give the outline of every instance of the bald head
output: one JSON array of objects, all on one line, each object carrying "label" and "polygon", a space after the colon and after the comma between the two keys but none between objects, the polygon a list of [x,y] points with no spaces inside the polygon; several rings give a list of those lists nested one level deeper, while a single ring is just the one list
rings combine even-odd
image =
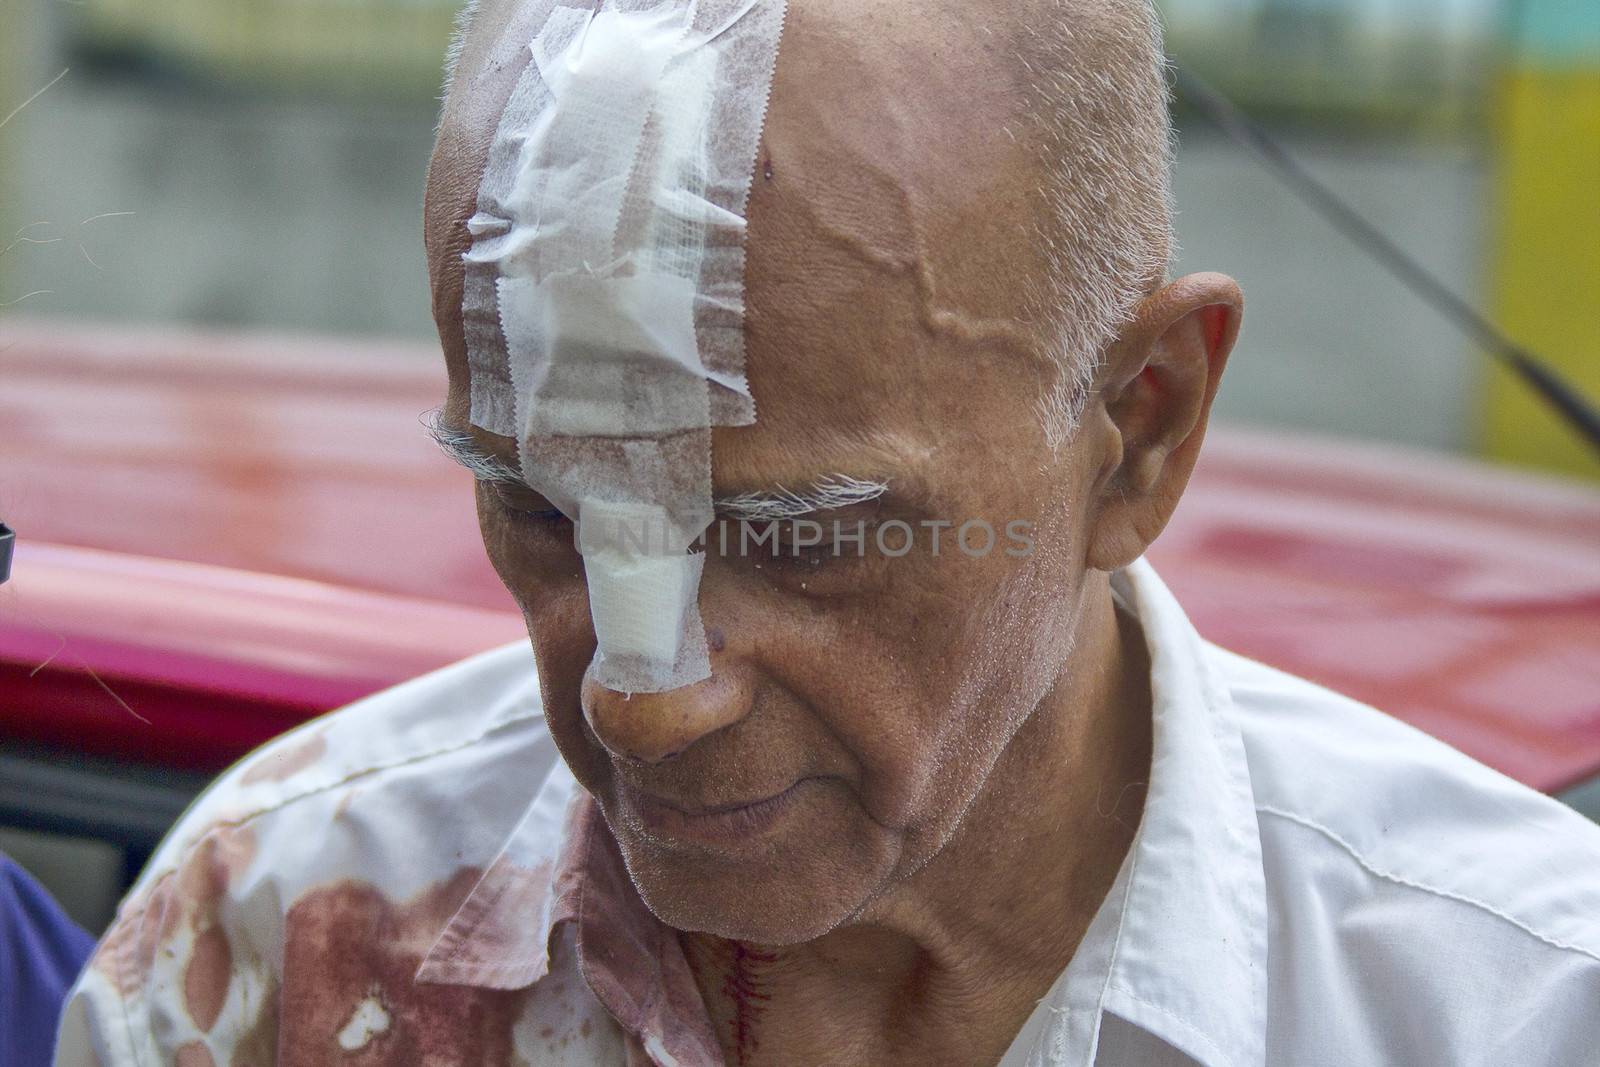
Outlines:
[{"label": "bald head", "polygon": [[[865,7],[847,0],[791,0],[750,211],[748,304],[754,317],[796,301],[825,310],[830,270],[807,252],[850,246],[860,275],[842,288],[883,293],[887,274],[904,282],[893,295],[914,304],[919,333],[951,332],[969,343],[1026,350],[1025,372],[1051,444],[1064,440],[1077,419],[1100,357],[1135,307],[1165,276],[1171,243],[1170,140],[1160,28],[1150,0],[1013,0],[1008,4],[886,3]],[[465,8],[447,66],[447,94],[429,185],[426,231],[437,318],[448,352],[460,350],[461,255],[468,243],[465,227],[501,109],[528,55],[499,41],[520,0],[481,0]],[[806,292],[814,278],[825,292]]]}]

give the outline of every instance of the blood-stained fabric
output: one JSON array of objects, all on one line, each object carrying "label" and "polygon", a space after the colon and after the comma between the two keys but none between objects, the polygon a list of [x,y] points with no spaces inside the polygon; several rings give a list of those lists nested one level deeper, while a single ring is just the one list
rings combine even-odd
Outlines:
[{"label": "blood-stained fabric", "polygon": [[302,1067],[426,1064],[430,1066],[720,1064],[721,1053],[674,934],[654,919],[635,891],[596,806],[560,763],[543,723],[530,651],[517,645],[479,657],[321,719],[259,751],[207,792],[158,851],[102,940],[66,1011],[58,1062],[191,1067]]}]

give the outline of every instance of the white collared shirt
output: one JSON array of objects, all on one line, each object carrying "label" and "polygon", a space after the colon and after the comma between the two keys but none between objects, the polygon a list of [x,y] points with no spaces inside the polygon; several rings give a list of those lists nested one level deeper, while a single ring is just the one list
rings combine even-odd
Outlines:
[{"label": "white collared shirt", "polygon": [[[1205,643],[1143,560],[1113,578],[1119,599],[1138,615],[1150,649],[1154,756],[1141,825],[1117,878],[1072,960],[1008,1051],[1002,1067],[1576,1065],[1600,1063],[1600,827],[1377,711]],[[540,714],[530,651],[523,645],[499,649],[361,702],[274,742],[227,775],[193,807],[151,862],[75,990],[64,1019],[58,1064],[325,1064],[354,1051],[384,1063],[718,1065],[721,1059],[674,941],[641,905],[590,800],[559,761]]]}]

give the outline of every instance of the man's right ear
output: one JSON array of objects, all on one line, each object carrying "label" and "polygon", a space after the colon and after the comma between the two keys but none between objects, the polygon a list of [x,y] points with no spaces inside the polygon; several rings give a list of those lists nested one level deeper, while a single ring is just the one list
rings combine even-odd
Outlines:
[{"label": "man's right ear", "polygon": [[1205,273],[1180,278],[1145,299],[1117,343],[1108,351],[1092,416],[1102,420],[1106,452],[1095,492],[1086,563],[1093,568],[1112,572],[1140,556],[1165,526],[1182,495],[1199,451],[1220,379],[1240,327],[1244,299],[1235,280],[1221,274]]}]

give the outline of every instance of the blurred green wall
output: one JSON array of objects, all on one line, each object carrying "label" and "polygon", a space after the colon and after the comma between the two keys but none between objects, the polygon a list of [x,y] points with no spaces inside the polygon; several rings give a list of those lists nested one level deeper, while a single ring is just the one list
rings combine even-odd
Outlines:
[{"label": "blurred green wall", "polygon": [[84,0],[73,22],[79,44],[100,52],[140,52],[157,61],[233,84],[267,84],[279,88],[343,89],[435,93],[439,82],[440,62],[460,0]]}]

